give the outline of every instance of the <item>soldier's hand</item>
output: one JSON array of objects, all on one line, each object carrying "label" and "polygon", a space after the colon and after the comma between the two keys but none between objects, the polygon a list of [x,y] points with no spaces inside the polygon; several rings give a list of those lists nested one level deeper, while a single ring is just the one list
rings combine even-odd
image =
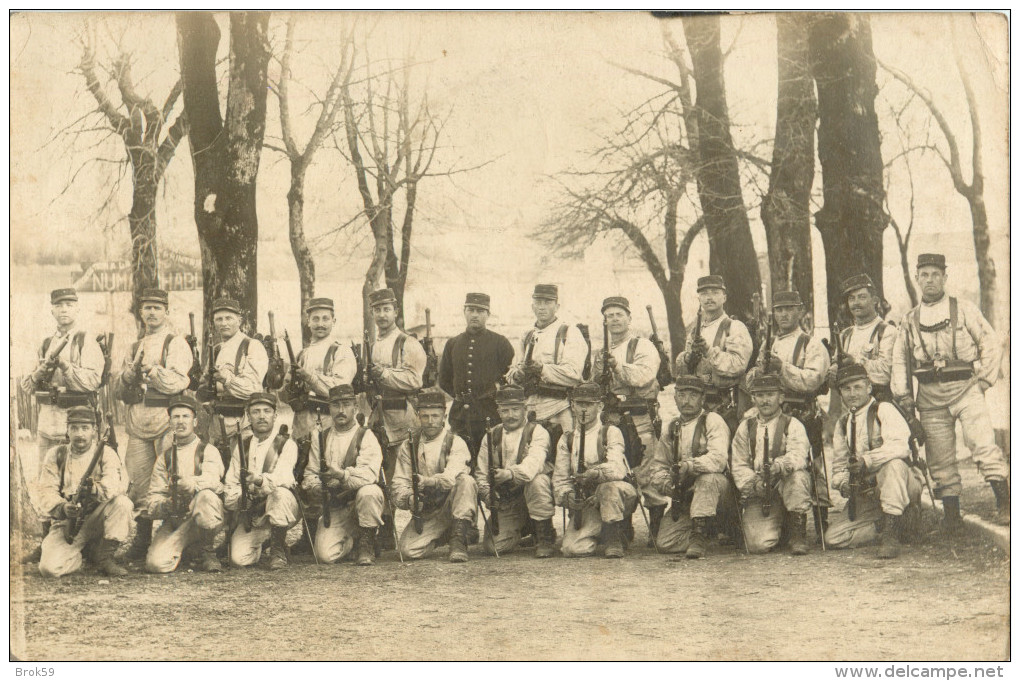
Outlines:
[{"label": "soldier's hand", "polygon": [[568,510],[577,511],[582,509],[584,505],[584,501],[578,500],[574,492],[568,492],[564,499],[564,505]]},{"label": "soldier's hand", "polygon": [[607,362],[606,361],[606,366],[611,370],[615,371],[618,366],[618,362],[614,356],[610,355]]},{"label": "soldier's hand", "polygon": [[499,485],[505,484],[511,482],[513,479],[513,475],[511,471],[502,468],[496,470],[494,476],[496,484]]},{"label": "soldier's hand", "polygon": [[850,492],[850,485],[848,481],[844,481],[839,487],[838,491],[844,498],[849,499],[851,495]]},{"label": "soldier's hand", "polygon": [[691,471],[692,465],[690,461],[682,461],[679,463],[674,465],[674,471],[678,478],[683,481]]},{"label": "soldier's hand", "polygon": [[228,366],[223,366],[216,369],[214,373],[217,381],[224,384],[228,383],[232,379],[234,378],[234,374]]},{"label": "soldier's hand", "polygon": [[769,352],[767,361],[768,365],[768,369],[773,372],[780,372],[784,365],[784,361],[779,356],[772,352]]},{"label": "soldier's hand", "polygon": [[757,477],[754,482],[753,487],[753,495],[760,497],[765,497],[768,491],[767,487],[764,481],[761,477]]},{"label": "soldier's hand", "polygon": [[580,477],[582,484],[589,486],[597,484],[600,479],[600,472],[596,469],[587,469]]},{"label": "soldier's hand", "polygon": [[838,365],[836,363],[832,363],[829,367],[827,374],[829,382],[834,382],[837,378],[838,369]]},{"label": "soldier's hand", "polygon": [[71,502],[64,503],[63,510],[64,516],[68,519],[75,519],[78,515],[80,509],[77,505]]},{"label": "soldier's hand", "polygon": [[868,471],[866,463],[861,459],[859,458],[848,464],[848,469],[851,474],[855,476],[862,476],[867,475]]},{"label": "soldier's hand", "polygon": [[197,480],[194,476],[177,476],[178,478],[177,484],[187,493],[194,493],[196,488]]},{"label": "soldier's hand", "polygon": [[383,378],[383,374],[384,368],[374,363],[371,368],[370,373],[373,380],[378,381]]},{"label": "soldier's hand", "polygon": [[777,460],[774,464],[774,468],[779,475],[784,477],[789,475],[793,472],[794,468],[793,464],[791,462],[783,460]]},{"label": "soldier's hand", "polygon": [[692,346],[692,351],[703,357],[707,356],[709,347],[704,337],[699,337],[693,341]]},{"label": "soldier's hand", "polygon": [[747,502],[754,495],[755,485],[755,481],[749,481],[740,491],[740,503],[743,504]]},{"label": "soldier's hand", "polygon": [[540,378],[542,373],[543,363],[533,360],[525,364],[524,372],[527,377]]},{"label": "soldier's hand", "polygon": [[899,399],[898,403],[903,410],[908,414],[914,414],[916,406],[914,400],[910,396],[906,396]]}]

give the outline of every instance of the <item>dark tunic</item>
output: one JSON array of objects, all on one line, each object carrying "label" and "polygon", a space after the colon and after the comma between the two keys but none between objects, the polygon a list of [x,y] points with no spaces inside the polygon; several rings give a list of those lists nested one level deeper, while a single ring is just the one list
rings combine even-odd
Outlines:
[{"label": "dark tunic", "polygon": [[450,412],[450,424],[459,435],[466,436],[473,455],[477,453],[484,430],[486,417],[490,418],[493,425],[499,423],[494,397],[497,384],[501,382],[513,361],[515,351],[508,339],[487,329],[477,333],[465,332],[449,340],[445,345],[439,369],[439,386],[455,399]]}]

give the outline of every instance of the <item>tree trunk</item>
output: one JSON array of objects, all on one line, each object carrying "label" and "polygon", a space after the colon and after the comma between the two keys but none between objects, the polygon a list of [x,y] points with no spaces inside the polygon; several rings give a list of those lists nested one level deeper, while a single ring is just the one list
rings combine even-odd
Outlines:
[{"label": "tree trunk", "polygon": [[996,274],[995,263],[990,254],[991,245],[986,208],[983,194],[978,193],[968,197],[972,217],[975,252],[978,270],[978,276],[980,287],[980,304],[982,312],[988,321],[994,326],[995,322]]},{"label": "tree trunk", "polygon": [[696,89],[695,108],[697,112],[699,165],[696,171],[698,190],[710,246],[710,270],[725,277],[728,290],[727,311],[742,318],[749,314],[751,295],[759,290],[761,281],[749,225],[742,197],[738,163],[731,139],[720,42],[719,16],[684,16],[683,23],[687,44],[691,55]]},{"label": "tree trunk", "polygon": [[315,295],[315,280],[316,276],[314,259],[308,246],[303,227],[304,189],[305,174],[303,166],[292,164],[290,189],[287,195],[289,215],[289,240],[298,271],[300,288],[300,308],[302,323],[302,345],[306,347],[311,340],[311,334],[304,315],[304,311],[310,301]]},{"label": "tree trunk", "polygon": [[862,14],[826,14],[816,19],[809,35],[818,97],[819,124],[818,135],[818,155],[822,170],[824,206],[814,217],[825,247],[829,319],[835,319],[842,302],[841,282],[851,275],[867,273],[882,291],[882,235],[888,221],[884,211],[883,167],[878,126],[874,103],[877,92],[875,77],[876,66],[868,17]]},{"label": "tree trunk", "polygon": [[683,278],[674,278],[669,281],[666,289],[662,291],[667,317],[669,347],[667,349],[667,354],[672,360],[680,348],[684,347],[686,336],[680,292]]},{"label": "tree trunk", "polygon": [[800,292],[806,311],[813,313],[813,272],[811,248],[810,197],[814,176],[814,135],[817,112],[810,62],[808,38],[811,14],[780,14],[776,16],[777,28],[778,99],[775,138],[769,188],[762,205],[761,214],[767,238],[773,292],[794,289]]},{"label": "tree trunk", "polygon": [[189,141],[195,172],[195,217],[203,263],[205,317],[209,322],[212,303],[218,296],[238,299],[251,331],[257,329],[257,257],[258,227],[256,207],[256,182],[265,127],[267,87],[268,47],[267,38],[268,12],[231,12],[230,19],[229,76],[225,119],[221,118],[216,75],[216,52],[221,32],[211,14],[182,11],[177,18],[185,111],[190,123]]},{"label": "tree trunk", "polygon": [[132,205],[128,218],[131,241],[132,285],[133,294],[132,305],[132,313],[139,318],[138,300],[143,289],[158,287],[158,259],[157,226],[155,211],[158,188],[150,173],[144,173],[134,166],[133,173]]}]

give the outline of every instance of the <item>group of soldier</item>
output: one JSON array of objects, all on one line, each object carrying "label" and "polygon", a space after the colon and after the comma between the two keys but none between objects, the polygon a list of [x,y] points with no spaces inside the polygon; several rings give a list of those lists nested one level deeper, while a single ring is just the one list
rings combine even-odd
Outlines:
[{"label": "group of soldier", "polygon": [[[919,524],[921,496],[931,474],[948,533],[962,526],[955,429],[958,420],[974,460],[996,495],[996,522],[1009,523],[1009,468],[995,440],[983,393],[998,377],[1002,347],[976,306],[945,294],[946,258],[924,253],[916,265],[923,301],[894,326],[882,319],[882,297],[867,274],[848,278],[842,292],[852,324],[835,337],[833,352],[802,328],[803,304],[796,291],[776,292],[753,341],[745,323],[726,314],[726,282],[715,274],[698,279],[699,311],[672,363],[655,335],[646,340],[631,331],[631,303],[620,295],[604,299],[602,348],[593,352],[582,326],[560,320],[558,287],[536,284],[532,297],[535,320],[518,349],[488,327],[490,296],[469,292],[464,303],[465,331],[447,341],[441,357],[397,326],[397,297],[387,288],[369,295],[376,340],[349,347],[334,340],[334,301],[315,297],[304,309],[310,342],[285,365],[273,341],[244,334],[242,309],[235,300],[219,299],[210,310],[216,338],[201,363],[195,336],[175,335],[168,322],[169,295],[148,289],[136,301],[144,331],[112,379],[115,396],[125,402],[128,442],[122,459],[95,397],[109,373],[109,348],[77,327],[77,292],[59,288],[50,295],[58,331],[41,344],[38,367],[23,380],[37,394],[40,473],[33,494],[46,522],[38,561],[41,574],[58,577],[78,570],[87,554],[108,575],[123,575],[122,550],[152,573],[173,572],[187,555],[204,571],[220,571],[224,553],[233,566],[256,565],[268,543],[270,570],[288,566],[292,547],[301,542],[321,564],[348,558],[371,566],[383,551],[396,548],[400,561],[421,558],[448,544],[450,562],[466,562],[482,521],[484,551],[496,555],[533,544],[538,559],[556,555],[555,507],[563,508],[562,556],[622,557],[634,539],[634,515],[639,509],[648,527],[651,549],[701,559],[713,537],[759,554],[787,545],[794,556],[808,553],[808,518],[823,549],[879,542],[879,557],[892,559]],[[827,466],[819,395],[837,391],[845,410],[835,423]],[[658,393],[671,382],[679,416],[664,425],[659,418]],[[830,525],[831,489],[847,499],[846,511]],[[294,409],[291,429],[277,423],[280,398]],[[410,511],[411,519],[399,534],[393,519],[396,509]]]}]

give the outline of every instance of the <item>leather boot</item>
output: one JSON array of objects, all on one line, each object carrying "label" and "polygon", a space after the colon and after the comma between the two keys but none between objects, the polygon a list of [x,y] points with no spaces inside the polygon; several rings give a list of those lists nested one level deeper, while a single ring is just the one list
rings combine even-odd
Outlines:
[{"label": "leather boot", "polygon": [[393,516],[388,514],[383,514],[383,523],[381,530],[378,534],[378,544],[380,551],[391,550],[396,549],[393,530],[394,522]]},{"label": "leather boot", "polygon": [[806,555],[808,552],[808,546],[806,536],[806,525],[807,519],[805,513],[789,513],[788,520],[791,524],[790,546],[792,555]]},{"label": "leather boot", "polygon": [[552,557],[555,553],[555,531],[553,527],[551,518],[542,520],[534,521],[536,538],[537,542],[535,554],[535,558],[547,558]]},{"label": "leather boot", "polygon": [[144,560],[147,554],[151,541],[153,527],[153,523],[152,519],[139,517],[136,522],[136,534],[132,543],[125,557],[128,561],[139,560]]},{"label": "leather boot", "polygon": [[105,574],[112,577],[115,576],[119,577],[128,575],[128,571],[114,560],[114,553],[120,547],[120,542],[104,539],[98,547],[97,554],[98,569]]},{"label": "leather boot", "polygon": [[223,571],[223,567],[221,562],[217,556],[217,550],[215,546],[215,541],[216,531],[203,531],[202,535],[201,554],[199,560],[199,571],[218,573]]},{"label": "leather boot", "polygon": [[621,528],[622,538],[625,546],[629,546],[633,541],[634,537],[633,516],[633,512],[630,514],[625,514],[623,521],[621,523]]},{"label": "leather boot", "polygon": [[649,537],[647,544],[647,548],[654,548],[655,544],[653,540],[657,540],[660,527],[667,506],[663,505],[661,506],[654,506],[648,507],[649,519]]},{"label": "leather boot", "polygon": [[995,495],[997,511],[996,515],[993,519],[995,523],[1002,525],[1009,526],[1010,522],[1010,490],[1008,480],[991,480],[990,484]]},{"label": "leather boot", "polygon": [[624,555],[623,537],[624,527],[624,521],[617,521],[613,522],[608,522],[603,524],[603,535],[605,544],[604,553],[604,558],[622,558]]},{"label": "leather boot", "polygon": [[468,561],[467,541],[470,528],[473,523],[468,519],[455,519],[449,542],[450,547],[449,562],[454,563],[463,563]]},{"label": "leather boot", "polygon": [[699,559],[706,557],[708,541],[706,534],[706,518],[702,517],[697,517],[692,519],[692,529],[688,548],[685,555],[689,559]]},{"label": "leather boot", "polygon": [[963,523],[960,513],[959,496],[945,496],[942,498],[944,513],[943,527],[946,532],[953,534],[957,533],[963,530]]},{"label": "leather boot", "polygon": [[287,527],[272,527],[269,570],[279,570],[287,567],[289,563],[288,554],[288,549],[286,545],[286,541]]},{"label": "leather boot", "polygon": [[370,566],[375,564],[374,546],[376,539],[377,528],[373,527],[369,528],[359,527],[360,534],[356,562],[357,566]]},{"label": "leather boot", "polygon": [[919,540],[923,532],[923,517],[919,503],[915,501],[911,501],[904,510],[898,525],[898,537],[901,543],[913,543]]},{"label": "leather boot", "polygon": [[899,555],[901,546],[897,535],[898,535],[900,516],[896,516],[888,514],[884,514],[884,522],[880,539],[880,544],[878,555],[879,559],[891,559],[895,558]]}]

